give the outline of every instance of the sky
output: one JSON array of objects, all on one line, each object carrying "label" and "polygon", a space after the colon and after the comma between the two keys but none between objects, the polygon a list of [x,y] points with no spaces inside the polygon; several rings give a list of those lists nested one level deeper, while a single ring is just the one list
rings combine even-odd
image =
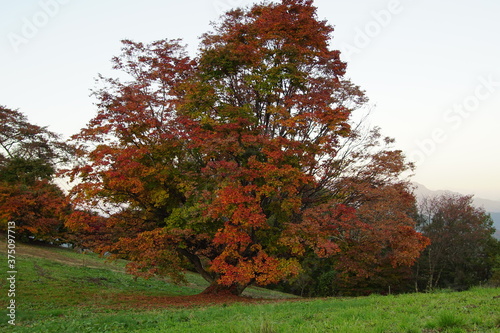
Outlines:
[{"label": "sky", "polygon": [[[341,58],[348,63],[347,76],[364,90],[369,100],[370,124],[381,127],[383,134],[396,139],[396,145],[417,166],[413,180],[433,190],[444,189],[500,201],[500,18],[500,0],[349,0],[315,0],[319,20],[327,20],[335,29],[330,47],[341,50]],[[90,94],[98,74],[116,76],[111,69],[111,58],[119,54],[122,39],[147,42],[163,39],[182,38],[192,56],[196,54],[200,35],[210,30],[210,22],[215,21],[228,9],[253,4],[252,0],[140,0],[32,0],[16,1],[0,0],[0,105],[23,112],[32,123],[44,126],[66,138],[78,132],[96,113],[95,100]]]}]

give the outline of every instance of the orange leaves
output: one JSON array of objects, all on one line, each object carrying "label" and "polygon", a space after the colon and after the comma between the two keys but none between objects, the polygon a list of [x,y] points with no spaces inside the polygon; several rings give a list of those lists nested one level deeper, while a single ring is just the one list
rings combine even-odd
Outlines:
[{"label": "orange leaves", "polygon": [[280,259],[270,256],[258,246],[255,247],[256,254],[251,257],[246,258],[235,252],[225,251],[212,262],[211,269],[222,275],[218,283],[229,286],[236,283],[243,285],[247,285],[254,282],[260,285],[266,285],[278,282],[285,278],[289,278],[297,275],[301,269],[299,262],[295,259]]},{"label": "orange leaves", "polygon": [[230,264],[225,260],[229,259],[233,261],[236,260],[227,256],[226,253],[222,253],[218,258],[214,259],[211,263],[211,270],[220,274],[221,276],[218,283],[224,285],[229,286],[233,284],[249,284],[252,279],[254,278],[255,274],[253,270],[253,266],[251,262],[243,259],[238,260],[236,265]]},{"label": "orange leaves", "polygon": [[29,186],[22,184],[8,184],[0,181],[0,220],[2,224],[11,221],[16,222],[16,233],[21,237],[34,237],[38,240],[56,242],[61,242],[64,238],[64,221],[69,213],[69,205],[67,199],[59,188],[45,180],[40,180]]},{"label": "orange leaves", "polygon": [[95,232],[101,226],[105,224],[104,218],[100,217],[100,216],[83,211],[74,211],[68,218],[65,223],[65,225],[70,231],[75,232],[83,232],[81,231],[90,232]]},{"label": "orange leaves", "polygon": [[259,198],[254,195],[256,187],[252,185],[243,186],[239,185],[229,185],[224,187],[217,192],[217,195],[210,208],[210,213],[213,218],[218,218],[227,219],[230,224],[245,227],[243,228],[252,227],[262,228],[265,224],[265,217],[260,206]]},{"label": "orange leaves", "polygon": [[400,266],[411,266],[419,258],[422,251],[431,243],[430,239],[418,232],[414,228],[407,226],[400,226],[391,236],[391,244],[392,252],[390,256],[390,261],[393,267]]},{"label": "orange leaves", "polygon": [[148,278],[154,275],[168,275],[173,278],[175,282],[179,282],[184,281],[182,274],[182,262],[176,250],[176,246],[181,239],[174,233],[167,233],[164,229],[158,228],[154,230],[140,233],[135,238],[122,238],[109,249],[115,252],[125,254],[125,257],[133,261],[126,266],[128,272],[137,276]]},{"label": "orange leaves", "polygon": [[353,274],[364,278],[374,275],[380,270],[388,271],[399,266],[411,266],[420,255],[422,251],[428,244],[428,240],[415,230],[415,222],[412,217],[415,199],[408,191],[406,183],[402,182],[394,183],[388,182],[378,186],[365,181],[351,179],[343,184],[349,186],[344,189],[349,191],[358,204],[356,215],[360,222],[360,226],[365,224],[365,228],[353,228],[345,239],[345,252],[339,256],[338,269],[348,275]]},{"label": "orange leaves", "polygon": [[281,154],[280,152],[273,154],[266,152],[273,159],[272,162],[262,162],[258,161],[254,158],[250,158],[248,162],[248,169],[253,171],[252,175],[255,177],[259,185],[254,191],[259,201],[265,198],[275,198],[280,201],[280,207],[283,212],[287,214],[297,213],[300,209],[302,201],[300,189],[309,184],[313,183],[312,177],[306,175],[298,168],[289,164],[283,163],[280,158]]},{"label": "orange leaves", "polygon": [[249,234],[239,227],[227,224],[224,228],[219,229],[219,230],[215,235],[212,241],[215,245],[226,245],[227,248],[235,248],[242,251],[252,244],[252,240]]}]

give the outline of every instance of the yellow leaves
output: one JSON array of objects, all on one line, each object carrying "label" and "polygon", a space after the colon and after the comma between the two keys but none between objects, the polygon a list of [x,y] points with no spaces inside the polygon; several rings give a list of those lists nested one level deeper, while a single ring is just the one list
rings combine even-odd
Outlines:
[{"label": "yellow leaves", "polygon": [[297,234],[290,230],[292,227],[289,225],[283,236],[279,239],[279,244],[283,245],[288,248],[288,252],[289,251],[291,255],[299,257],[303,256],[306,250],[306,248],[304,245],[303,239]]},{"label": "yellow leaves", "polygon": [[163,206],[170,196],[168,192],[163,189],[159,188],[152,191],[151,196],[152,203],[154,207],[159,207]]},{"label": "yellow leaves", "polygon": [[302,199],[298,196],[292,196],[292,197],[282,200],[281,205],[281,209],[286,212],[295,213],[299,213],[302,203]]},{"label": "yellow leaves", "polygon": [[303,270],[302,266],[297,258],[291,258],[287,259],[281,258],[280,257],[279,262],[277,267],[277,271],[281,272],[281,274],[288,278],[296,276],[302,272]]}]

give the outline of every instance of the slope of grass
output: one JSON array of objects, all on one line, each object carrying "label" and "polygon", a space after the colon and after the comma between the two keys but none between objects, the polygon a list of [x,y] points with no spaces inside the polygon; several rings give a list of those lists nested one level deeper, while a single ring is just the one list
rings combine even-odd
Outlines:
[{"label": "slope of grass", "polygon": [[[497,332],[500,327],[500,289],[478,288],[461,293],[441,292],[430,294],[413,294],[393,296],[374,296],[355,298],[339,298],[247,303],[249,299],[244,299],[239,303],[221,303],[214,305],[195,303],[186,305],[182,303],[164,306],[162,302],[169,299],[183,301],[202,291],[206,283],[195,274],[188,275],[189,284],[185,286],[175,286],[161,279],[136,280],[123,272],[124,262],[108,263],[94,255],[77,254],[68,250],[49,248],[19,246],[17,259],[16,304],[16,327],[10,327],[4,314],[0,319],[0,331],[33,332]],[[1,263],[0,285],[3,310],[8,305],[6,274],[6,258]],[[255,297],[284,298],[288,295],[270,292],[264,289],[255,289],[250,291]],[[4,254],[5,244],[0,244]]]}]

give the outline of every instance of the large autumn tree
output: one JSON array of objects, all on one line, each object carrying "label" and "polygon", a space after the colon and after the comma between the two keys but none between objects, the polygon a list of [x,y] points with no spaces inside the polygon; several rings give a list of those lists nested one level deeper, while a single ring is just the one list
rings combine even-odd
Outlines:
[{"label": "large autumn tree", "polygon": [[[318,19],[312,1],[284,0],[276,4],[255,5],[248,9],[236,9],[225,14],[212,32],[203,35],[198,58],[191,60],[177,41],[162,40],[149,45],[125,41],[122,56],[114,58],[115,69],[124,71],[130,77],[127,81],[103,78],[104,87],[95,92],[100,101],[98,115],[75,138],[80,144],[82,163],[69,173],[82,181],[74,190],[75,203],[83,208],[100,207],[104,214],[94,216],[77,210],[67,224],[89,235],[98,235],[102,250],[111,251],[132,260],[129,269],[138,275],[169,274],[177,278],[187,263],[211,283],[206,292],[228,291],[239,295],[249,284],[266,285],[299,274],[304,256],[330,257],[346,251],[356,254],[362,249],[353,235],[370,226],[360,222],[356,211],[361,204],[338,199],[347,193],[338,189],[341,173],[337,156],[342,140],[351,134],[349,123],[351,112],[365,104],[363,92],[345,78],[346,64],[340,60],[339,51],[330,50],[332,27]],[[399,250],[391,252],[390,262],[395,265],[412,263],[425,243],[418,234],[404,228],[411,227],[411,221],[390,213],[391,219],[384,221],[393,228],[405,227],[397,234]],[[374,156],[381,164],[369,172],[382,175],[384,166],[390,168],[393,155]],[[373,182],[370,189],[385,185]],[[343,186],[356,186],[354,181]],[[396,234],[386,233],[392,239]]]},{"label": "large autumn tree", "polygon": [[62,241],[65,219],[69,212],[69,203],[65,195],[58,186],[52,182],[58,165],[67,161],[71,153],[71,148],[56,134],[43,127],[30,123],[25,115],[18,111],[0,105],[0,229],[5,230],[7,222],[16,222],[16,235],[22,240],[34,239],[53,242]]}]

